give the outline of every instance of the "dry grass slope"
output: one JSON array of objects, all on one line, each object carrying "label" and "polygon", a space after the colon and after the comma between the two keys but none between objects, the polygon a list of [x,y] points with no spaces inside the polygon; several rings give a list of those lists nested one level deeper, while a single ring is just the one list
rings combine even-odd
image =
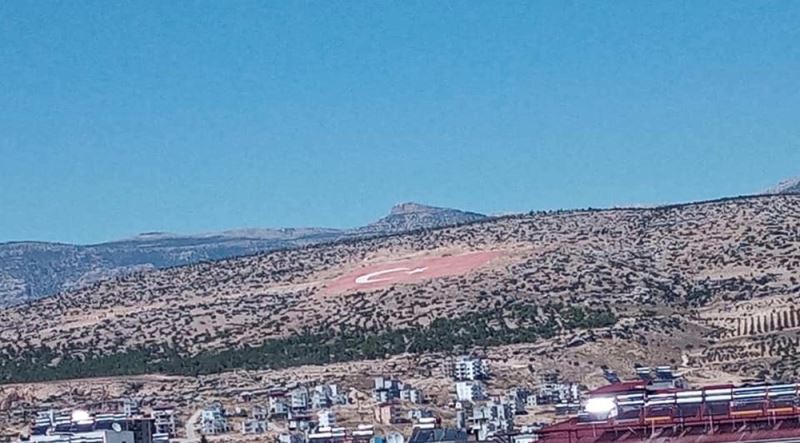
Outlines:
[{"label": "dry grass slope", "polygon": [[[423,326],[438,318],[456,318],[478,312],[493,312],[512,306],[554,303],[613,310],[619,319],[615,327],[602,331],[560,331],[560,348],[593,346],[601,341],[612,353],[639,352],[646,360],[648,347],[661,358],[681,361],[690,367],[710,367],[751,375],[767,371],[779,376],[793,372],[792,360],[800,348],[800,304],[795,301],[800,288],[800,194],[743,198],[659,208],[543,213],[490,219],[468,225],[295,249],[126,276],[30,304],[0,311],[0,350],[7,360],[44,344],[60,355],[111,353],[137,346],[167,344],[186,355],[259,343],[271,337],[284,337],[304,331],[327,331],[357,328],[374,332]],[[471,273],[368,292],[327,295],[322,290],[326,282],[362,265],[416,256],[450,254],[484,250],[504,251],[503,257]]]}]

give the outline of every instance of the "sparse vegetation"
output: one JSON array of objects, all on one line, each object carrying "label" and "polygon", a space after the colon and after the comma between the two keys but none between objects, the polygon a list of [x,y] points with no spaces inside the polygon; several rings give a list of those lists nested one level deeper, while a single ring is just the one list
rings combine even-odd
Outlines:
[{"label": "sparse vegetation", "polygon": [[[453,348],[527,342],[564,336],[562,346],[579,347],[593,338],[583,331],[616,321],[612,335],[638,345],[672,349],[690,365],[712,365],[746,372],[757,366],[747,364],[788,358],[800,350],[800,310],[795,303],[800,265],[800,195],[732,199],[659,208],[594,211],[566,211],[502,217],[458,226],[353,240],[123,276],[31,304],[0,311],[0,364],[7,379],[67,377],[79,372],[70,368],[71,361],[92,360],[97,374],[158,370],[176,373],[224,369],[233,365],[215,358],[233,349],[249,350],[303,337],[336,352],[312,359],[321,362],[409,351],[424,351],[442,343]],[[470,273],[356,293],[325,294],[324,283],[366,263],[394,261],[410,256],[454,254],[480,250],[504,251],[502,257]],[[247,359],[243,367],[294,364],[291,359]],[[359,340],[365,345],[342,350],[340,344]],[[31,369],[40,375],[18,375]],[[236,363],[239,354],[225,357]]]},{"label": "sparse vegetation", "polygon": [[[309,364],[323,364],[368,359],[376,359],[408,352],[417,353],[434,352],[447,353],[471,348],[533,342],[540,338],[550,338],[561,328],[554,319],[564,317],[563,324],[571,327],[609,327],[615,322],[615,315],[608,311],[592,311],[548,305],[540,310],[545,314],[542,320],[529,318],[530,307],[513,308],[507,311],[499,310],[492,313],[475,313],[462,318],[451,319],[439,318],[427,326],[377,332],[348,331],[337,333],[306,333],[284,338],[269,340],[257,346],[244,346],[217,352],[207,351],[188,357],[169,347],[138,348],[111,354],[61,358],[49,348],[40,348],[26,351],[12,360],[5,360],[0,368],[0,378],[5,382],[27,382],[86,377],[132,375],[155,373],[182,375],[195,375],[215,373],[235,369],[276,369]],[[502,319],[510,314],[523,326],[509,328]]]}]

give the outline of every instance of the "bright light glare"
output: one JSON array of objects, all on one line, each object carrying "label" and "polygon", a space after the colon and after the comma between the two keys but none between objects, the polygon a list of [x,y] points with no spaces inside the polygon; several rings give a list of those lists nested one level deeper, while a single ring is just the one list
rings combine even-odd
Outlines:
[{"label": "bright light glare", "polygon": [[605,397],[597,397],[588,399],[585,408],[586,412],[591,414],[602,415],[608,414],[616,408],[616,404],[613,398]]},{"label": "bright light glare", "polygon": [[77,422],[75,423],[88,421],[92,420],[90,415],[87,411],[83,410],[74,410],[72,413],[72,422]]}]

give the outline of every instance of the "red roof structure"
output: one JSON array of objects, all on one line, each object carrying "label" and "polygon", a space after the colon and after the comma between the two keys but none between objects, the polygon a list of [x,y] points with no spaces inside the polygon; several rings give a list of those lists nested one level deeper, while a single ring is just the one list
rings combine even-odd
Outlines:
[{"label": "red roof structure", "polygon": [[659,443],[694,443],[786,441],[800,442],[800,384],[747,386],[719,385],[696,389],[649,390],[645,381],[609,385],[591,392],[585,408],[577,417],[546,427],[539,432],[542,443],[588,443],[645,441]]}]

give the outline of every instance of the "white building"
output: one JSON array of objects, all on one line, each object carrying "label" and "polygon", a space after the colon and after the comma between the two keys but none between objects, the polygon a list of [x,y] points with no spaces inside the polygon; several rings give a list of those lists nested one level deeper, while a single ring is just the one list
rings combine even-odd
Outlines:
[{"label": "white building", "polygon": [[495,399],[494,400],[474,406],[470,414],[467,418],[467,424],[470,432],[474,433],[479,441],[484,441],[500,433],[507,433],[513,430],[514,422],[514,408],[512,402]]},{"label": "white building", "polygon": [[381,376],[374,378],[373,399],[376,403],[385,403],[400,398],[401,391],[404,387],[403,383],[396,379]]},{"label": "white building", "polygon": [[287,416],[289,412],[289,403],[285,395],[280,395],[276,394],[270,396],[268,402],[269,414],[271,417],[278,416]]},{"label": "white building", "polygon": [[291,431],[306,431],[310,430],[313,421],[311,415],[307,413],[299,414],[290,414],[288,421],[288,429]]},{"label": "white building", "polygon": [[227,421],[224,410],[221,404],[217,403],[214,403],[202,410],[201,417],[201,423],[202,433],[206,435],[214,435],[229,432],[230,428]]},{"label": "white building", "polygon": [[326,428],[317,430],[317,432],[309,433],[307,437],[309,443],[328,443],[332,441],[340,441],[344,440],[347,434],[345,428],[339,427],[334,428]]},{"label": "white building", "polygon": [[421,417],[413,422],[413,429],[434,429],[438,426],[436,418],[432,417]]},{"label": "white building", "polygon": [[254,405],[251,410],[250,414],[250,418],[257,420],[266,420],[268,417],[268,409],[262,405]]},{"label": "white building", "polygon": [[524,412],[527,408],[529,399],[534,396],[527,389],[521,388],[513,388],[508,391],[507,398],[509,402],[513,405],[514,409],[514,414],[520,414]]},{"label": "white building", "polygon": [[371,440],[375,433],[374,425],[368,424],[359,424],[355,430],[353,430],[351,434],[354,440],[364,441],[365,440]]},{"label": "white building", "polygon": [[51,409],[51,410],[42,411],[37,413],[37,417],[34,421],[34,429],[38,429],[43,431],[49,428],[54,428],[60,425],[62,426],[71,424],[73,411],[69,409],[55,410]]},{"label": "white building", "polygon": [[424,396],[423,392],[419,389],[413,388],[409,386],[405,386],[400,392],[400,397],[402,400],[417,404],[424,403]]},{"label": "white building", "polygon": [[133,398],[125,398],[122,402],[122,406],[123,414],[128,417],[139,416],[141,413],[139,401]]},{"label": "white building", "polygon": [[399,380],[382,376],[374,378],[373,399],[376,403],[384,403],[399,399],[415,403],[424,403],[424,395],[422,391],[404,383]]},{"label": "white building", "polygon": [[480,358],[465,356],[461,356],[453,360],[452,360],[447,363],[446,371],[453,379],[461,381],[467,381],[482,380],[488,378],[490,373],[488,363]]},{"label": "white building", "polygon": [[317,413],[317,423],[319,429],[332,428],[336,427],[336,420],[334,412],[330,410],[322,410]]},{"label": "white building", "polygon": [[268,432],[268,424],[267,420],[268,414],[267,408],[262,405],[253,405],[249,417],[245,419],[241,422],[241,434],[262,434]]},{"label": "white building", "polygon": [[472,381],[460,381],[455,383],[456,391],[456,396],[457,400],[462,402],[465,401],[472,402],[484,398],[483,391],[483,387],[480,382]]},{"label": "white building", "polygon": [[241,422],[241,434],[262,434],[268,432],[268,426],[266,420],[260,420],[252,418],[247,418]]},{"label": "white building", "polygon": [[579,384],[575,383],[562,382],[558,374],[552,373],[547,373],[540,376],[540,383],[533,399],[528,400],[529,405],[532,403],[538,405],[579,403],[581,398],[580,395],[580,388]]},{"label": "white building", "polygon": [[305,386],[301,386],[294,389],[290,392],[290,407],[293,412],[299,412],[308,410],[310,406],[310,398],[308,390]]},{"label": "white building", "polygon": [[347,397],[339,393],[338,385],[334,384],[324,384],[315,386],[311,393],[311,407],[314,409],[328,408],[334,405],[347,403]]},{"label": "white building", "polygon": [[416,409],[412,409],[407,412],[407,417],[409,421],[413,422],[417,421],[422,418],[432,418],[433,414],[430,410]]},{"label": "white building", "polygon": [[170,406],[158,406],[153,409],[152,415],[154,419],[154,440],[157,435],[160,439],[164,437],[162,436],[175,437],[178,425],[174,408]]}]

